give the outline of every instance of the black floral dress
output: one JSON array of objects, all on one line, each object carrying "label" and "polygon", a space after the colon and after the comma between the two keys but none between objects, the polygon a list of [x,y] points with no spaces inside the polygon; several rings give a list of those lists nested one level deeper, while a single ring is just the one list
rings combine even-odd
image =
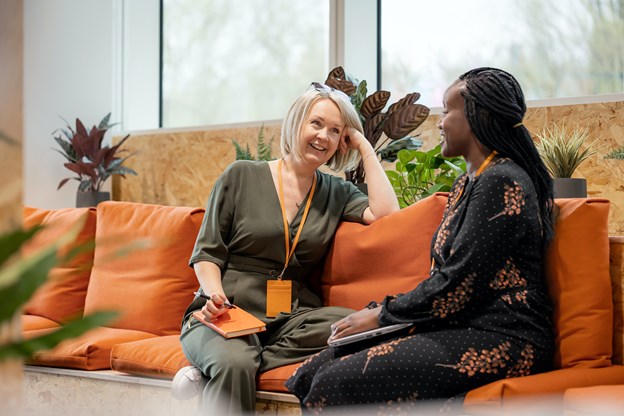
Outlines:
[{"label": "black floral dress", "polygon": [[[543,276],[544,257],[538,204],[533,183],[523,169],[509,159],[497,158],[481,174],[471,179],[466,175],[459,177],[451,191],[441,224],[432,240],[432,268],[430,276],[411,292],[384,298],[379,320],[382,325],[409,321],[415,324],[411,332],[381,343],[327,349],[308,359],[285,384],[300,400],[303,408],[317,413],[328,406],[370,405],[366,414],[408,412],[411,408],[425,404],[445,409],[461,407],[463,395],[470,390],[500,379],[538,373],[550,369],[553,351],[551,308]],[[333,411],[351,409],[334,407]]]}]

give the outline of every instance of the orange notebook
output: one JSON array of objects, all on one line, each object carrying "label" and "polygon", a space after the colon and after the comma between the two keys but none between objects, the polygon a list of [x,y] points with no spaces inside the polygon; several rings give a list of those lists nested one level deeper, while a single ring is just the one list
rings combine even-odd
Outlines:
[{"label": "orange notebook", "polygon": [[221,315],[213,321],[207,321],[204,317],[201,311],[196,311],[192,314],[196,319],[213,329],[227,339],[255,333],[265,331],[266,327],[264,322],[237,306],[236,308],[230,309],[225,313]]}]

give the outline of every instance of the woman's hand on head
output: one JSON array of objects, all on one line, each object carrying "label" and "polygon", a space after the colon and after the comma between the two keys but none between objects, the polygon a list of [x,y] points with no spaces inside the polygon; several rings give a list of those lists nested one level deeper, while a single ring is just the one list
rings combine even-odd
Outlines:
[{"label": "woman's hand on head", "polygon": [[328,340],[329,341],[345,337],[346,336],[379,327],[378,318],[381,311],[381,306],[371,309],[364,309],[354,313],[342,319],[331,325],[332,334]]},{"label": "woman's hand on head", "polygon": [[339,149],[341,153],[346,154],[350,150],[358,150],[364,142],[368,143],[368,142],[364,135],[356,129],[352,127],[347,126],[343,132],[339,145]]},{"label": "woman's hand on head", "polygon": [[207,320],[211,321],[215,319],[219,316],[226,312],[227,312],[228,308],[224,304],[228,301],[226,296],[222,294],[215,292],[210,295],[211,300],[207,300],[206,303],[201,310],[202,313]]}]

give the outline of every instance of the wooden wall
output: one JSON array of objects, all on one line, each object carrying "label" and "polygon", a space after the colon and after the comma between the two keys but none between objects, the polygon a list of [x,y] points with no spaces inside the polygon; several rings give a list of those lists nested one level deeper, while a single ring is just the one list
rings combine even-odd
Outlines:
[{"label": "wooden wall", "polygon": [[[1,0],[0,6],[0,89],[2,96],[0,103],[0,163],[2,172],[0,176],[0,234],[21,227],[22,173],[23,85],[23,0]],[[0,360],[0,414],[19,414],[21,407],[23,372],[21,360],[15,359]],[[0,344],[16,341],[21,337],[21,328],[20,313],[11,319],[0,323]]]},{"label": "wooden wall", "polygon": [[[257,126],[156,133],[134,134],[126,141],[123,148],[134,154],[125,164],[138,172],[138,176],[113,177],[113,200],[141,202],[177,206],[204,206],[214,183],[222,171],[235,160],[235,148],[231,140],[235,140],[242,145],[248,144],[252,154],[256,156],[256,144],[260,125]],[[273,139],[273,155],[279,157],[279,138],[281,123],[264,124],[265,143]]]},{"label": "wooden wall", "polygon": [[[126,144],[136,155],[128,161],[128,165],[139,172],[139,176],[115,180],[113,184],[113,199],[171,205],[203,206],[215,180],[225,167],[236,158],[232,142],[233,138],[243,143],[249,143],[253,152],[259,125],[255,126],[206,130],[133,134]],[[524,124],[534,134],[554,122],[572,127],[588,127],[597,143],[599,152],[581,165],[574,176],[588,178],[588,196],[606,198],[612,201],[609,227],[611,235],[624,235],[624,161],[604,160],[604,155],[613,149],[624,144],[624,101],[607,103],[529,108]],[[421,134],[426,150],[434,146],[439,142],[439,133],[436,126],[439,116],[431,115],[416,132]],[[265,124],[266,138],[274,137],[274,154],[279,156],[279,123]]]}]

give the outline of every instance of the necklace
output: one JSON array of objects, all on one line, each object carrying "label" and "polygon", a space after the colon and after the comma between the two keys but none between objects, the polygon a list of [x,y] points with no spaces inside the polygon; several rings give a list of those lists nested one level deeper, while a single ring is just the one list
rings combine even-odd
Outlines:
[{"label": "necklace", "polygon": [[[296,198],[296,194],[293,187],[292,188],[291,180],[288,180],[287,182],[293,198]],[[299,202],[298,203],[295,199],[295,204],[298,210],[300,208],[303,203],[303,199]],[[284,163],[285,166],[287,171],[290,172],[290,170],[287,163]],[[291,176],[293,175],[288,175]]]}]

